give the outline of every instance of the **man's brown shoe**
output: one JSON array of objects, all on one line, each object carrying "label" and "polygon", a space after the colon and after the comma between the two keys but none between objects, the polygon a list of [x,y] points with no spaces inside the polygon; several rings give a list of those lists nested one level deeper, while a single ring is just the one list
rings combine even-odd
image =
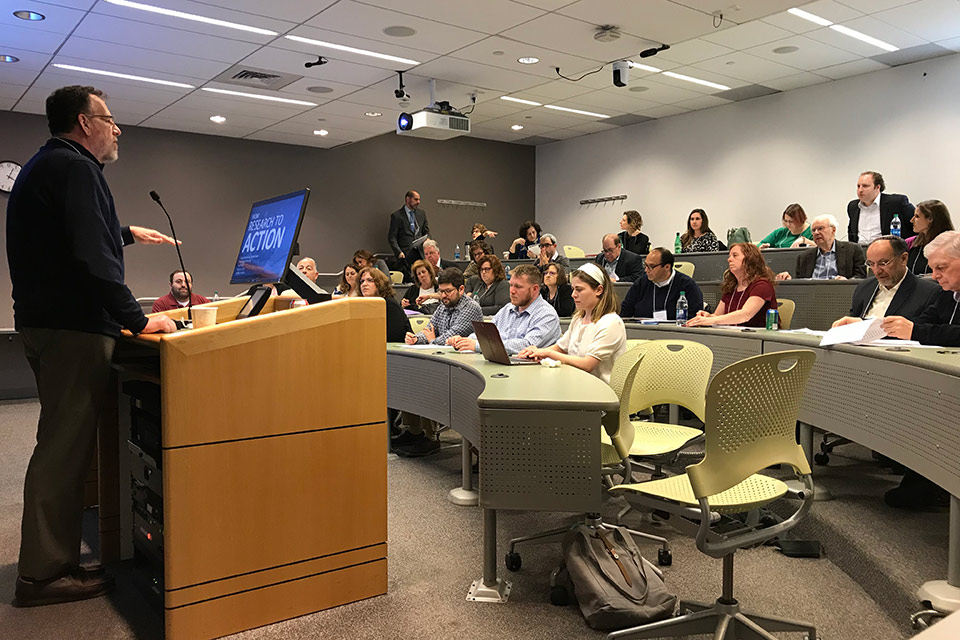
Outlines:
[{"label": "man's brown shoe", "polygon": [[102,596],[112,591],[115,586],[115,580],[113,576],[105,573],[98,575],[91,575],[79,569],[63,576],[49,580],[35,581],[18,577],[16,584],[15,597],[12,604],[16,607],[22,607],[41,606],[83,600]]}]

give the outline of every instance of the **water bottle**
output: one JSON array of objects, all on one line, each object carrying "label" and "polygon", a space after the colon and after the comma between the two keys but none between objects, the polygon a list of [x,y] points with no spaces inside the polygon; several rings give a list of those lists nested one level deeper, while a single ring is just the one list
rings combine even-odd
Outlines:
[{"label": "water bottle", "polygon": [[212,300],[213,301],[215,302],[220,300],[220,297],[218,291],[215,290]]},{"label": "water bottle", "polygon": [[460,244],[457,244],[455,248],[454,257],[455,260],[460,260],[461,256]]},{"label": "water bottle", "polygon": [[688,303],[684,291],[681,291],[678,299],[676,311],[676,322],[678,326],[684,325],[688,319]]},{"label": "water bottle", "polygon": [[890,224],[890,234],[897,237],[901,237],[901,222],[898,214],[894,214],[894,216]]},{"label": "water bottle", "polygon": [[675,254],[680,254],[682,251],[682,246],[681,237],[679,232],[677,232],[675,240]]}]

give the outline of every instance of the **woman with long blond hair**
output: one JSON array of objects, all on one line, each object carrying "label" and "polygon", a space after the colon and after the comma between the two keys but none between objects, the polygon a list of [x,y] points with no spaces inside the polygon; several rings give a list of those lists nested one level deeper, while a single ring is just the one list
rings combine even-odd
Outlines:
[{"label": "woman with long blond hair", "polygon": [[720,324],[756,327],[765,327],[767,310],[779,308],[774,288],[775,275],[765,262],[759,249],[751,243],[739,243],[730,247],[728,258],[728,270],[724,273],[721,286],[721,299],[714,313],[699,311],[696,316],[688,321],[687,326],[707,326]]}]

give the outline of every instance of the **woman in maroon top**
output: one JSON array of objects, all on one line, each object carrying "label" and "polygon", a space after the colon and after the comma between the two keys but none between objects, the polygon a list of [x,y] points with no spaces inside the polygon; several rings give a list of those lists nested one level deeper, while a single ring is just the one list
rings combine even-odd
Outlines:
[{"label": "woman in maroon top", "polygon": [[714,314],[702,311],[688,321],[687,326],[705,326],[721,324],[755,327],[766,327],[766,314],[769,309],[779,309],[774,287],[775,275],[765,262],[759,249],[751,243],[737,243],[730,248],[728,259],[728,270],[724,273],[721,288],[722,297]]}]

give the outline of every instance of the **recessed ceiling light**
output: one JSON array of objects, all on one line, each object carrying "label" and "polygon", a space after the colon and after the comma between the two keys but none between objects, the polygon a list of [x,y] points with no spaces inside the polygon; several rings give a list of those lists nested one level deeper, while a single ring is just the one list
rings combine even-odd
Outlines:
[{"label": "recessed ceiling light", "polygon": [[104,0],[107,2],[118,6],[150,12],[158,14],[197,22],[270,36],[275,36],[279,35],[277,32],[269,30],[237,23],[230,22],[198,15],[126,0]]},{"label": "recessed ceiling light", "polygon": [[651,88],[650,87],[642,85],[632,85],[634,86],[630,86],[628,90],[632,92],[643,92],[647,91]]},{"label": "recessed ceiling light", "polygon": [[324,129],[313,130],[313,134],[319,136],[324,136],[328,135],[328,131]]},{"label": "recessed ceiling light", "polygon": [[885,50],[889,52],[899,51],[899,48],[888,43],[845,26],[833,24],[830,29]]},{"label": "recessed ceiling light", "polygon": [[540,60],[539,58],[531,56],[528,57],[521,57],[517,59],[518,63],[529,65],[530,64],[537,64]]},{"label": "recessed ceiling light", "polygon": [[795,16],[809,21],[822,26],[830,26],[832,22],[824,18],[802,10],[798,8],[790,8],[787,12]]},{"label": "recessed ceiling light", "polygon": [[416,34],[416,30],[410,27],[404,26],[390,26],[383,29],[383,33],[389,36],[396,37],[408,37]]},{"label": "recessed ceiling light", "polygon": [[235,91],[206,87],[202,87],[201,90],[220,94],[264,100],[305,106],[319,106],[315,103],[305,101],[276,97],[244,92]]},{"label": "recessed ceiling light", "polygon": [[628,66],[631,68],[639,69],[655,73],[661,72],[661,69],[652,66],[634,62],[632,61],[628,61]]},{"label": "recessed ceiling light", "polygon": [[796,46],[788,45],[790,46],[782,46],[774,48],[772,52],[776,54],[787,54],[795,52],[800,49]]},{"label": "recessed ceiling light", "polygon": [[70,71],[75,71],[124,79],[182,88],[192,89],[196,87],[189,84],[163,80],[97,69],[88,68],[77,66],[57,63],[52,65],[57,68]]},{"label": "recessed ceiling light", "polygon": [[14,16],[20,19],[30,21],[41,21],[45,19],[44,15],[33,11],[23,10],[13,11]]},{"label": "recessed ceiling light", "polygon": [[220,115],[215,115],[210,117],[211,121],[217,124],[221,124],[225,123],[227,119],[224,117]]},{"label": "recessed ceiling light", "polygon": [[511,128],[512,130],[517,131],[521,130],[524,128],[523,126],[518,124],[515,124],[511,126]]},{"label": "recessed ceiling light", "polygon": [[676,79],[698,84],[721,90],[730,90],[728,86],[688,76],[667,71],[668,72],[663,72],[663,75]]},{"label": "recessed ceiling light", "polygon": [[298,42],[323,48],[327,48],[376,58],[409,65],[420,65],[418,61],[380,53],[371,51],[303,37],[291,35],[286,35],[285,38]]},{"label": "recessed ceiling light", "polygon": [[309,86],[306,90],[313,93],[324,94],[331,93],[335,90],[333,88],[324,86]]},{"label": "recessed ceiling light", "polygon": [[545,108],[567,112],[588,116],[599,118],[609,118],[609,115],[586,111],[554,105],[543,105]]},{"label": "recessed ceiling light", "polygon": [[376,111],[368,111],[364,113],[365,116],[370,117],[381,117],[383,113]]},{"label": "recessed ceiling light", "polygon": [[19,58],[11,55],[4,54],[0,54],[0,62],[7,63],[14,63],[19,61]]},{"label": "recessed ceiling light", "polygon": [[504,100],[532,106],[542,106],[542,103],[536,102],[534,101],[517,98],[510,96],[501,96],[500,99]]},{"label": "recessed ceiling light", "polygon": [[504,55],[504,51],[500,50],[496,50],[492,52],[492,55],[496,56],[500,56]]}]

